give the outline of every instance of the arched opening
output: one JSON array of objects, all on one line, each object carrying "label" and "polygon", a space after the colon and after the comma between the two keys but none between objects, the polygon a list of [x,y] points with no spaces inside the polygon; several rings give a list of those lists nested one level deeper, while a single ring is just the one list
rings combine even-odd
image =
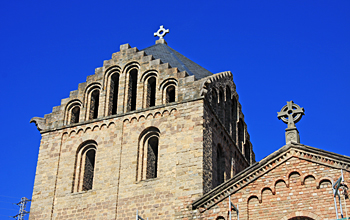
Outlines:
[{"label": "arched opening", "polygon": [[95,89],[97,90],[94,90],[91,94],[90,106],[90,110],[89,119],[96,119],[98,116],[99,99],[99,90]]},{"label": "arched opening", "polygon": [[90,140],[85,142],[79,147],[76,155],[76,159],[72,192],[78,192],[90,190],[93,188],[93,183],[95,168],[95,162],[96,156],[97,144],[94,140]]},{"label": "arched opening", "polygon": [[301,216],[297,216],[297,217],[290,218],[289,220],[315,220],[313,218]]},{"label": "arched opening", "polygon": [[80,111],[80,107],[78,106],[74,106],[76,107],[72,108],[71,113],[71,118],[70,123],[78,123],[79,121]]},{"label": "arched opening", "polygon": [[109,103],[109,115],[112,115],[117,114],[118,99],[119,81],[119,73],[114,73],[111,77],[110,82],[110,86]]},{"label": "arched opening", "polygon": [[166,90],[166,103],[176,102],[175,101],[175,86],[168,86]]},{"label": "arched opening", "polygon": [[91,149],[87,151],[85,157],[85,162],[84,173],[82,190],[85,191],[90,190],[92,189],[94,173],[95,161],[95,150],[93,149]]},{"label": "arched opening", "polygon": [[237,130],[237,101],[234,95],[231,102],[232,114],[231,112],[232,117],[231,121],[232,123],[231,128],[232,126],[232,135],[231,133],[233,140],[237,141],[236,140]]},{"label": "arched opening", "polygon": [[136,174],[137,172],[136,180],[138,181],[148,179],[157,178],[159,175],[158,171],[159,159],[159,148],[160,132],[158,128],[154,127],[149,127],[143,131],[140,135],[139,142],[138,154],[137,165],[137,169]]},{"label": "arched opening", "polygon": [[146,107],[150,107],[155,106],[156,94],[156,78],[154,77],[150,77],[147,81],[147,102]]},{"label": "arched opening", "polygon": [[224,93],[221,89],[219,92],[219,110],[218,117],[219,117],[222,124],[224,124],[225,120],[224,122],[225,119],[224,110],[225,107],[224,102]]},{"label": "arched opening", "polygon": [[230,135],[232,134],[231,122],[232,118],[231,101],[231,91],[229,87],[227,85],[226,89],[226,93],[225,106],[225,126]]},{"label": "arched opening", "polygon": [[128,96],[128,102],[127,111],[131,111],[136,110],[136,106],[137,88],[137,80],[138,70],[136,69],[132,69],[129,73],[129,79]]},{"label": "arched opening", "polygon": [[240,119],[238,123],[238,144],[237,144],[239,147],[242,153],[243,153],[244,132],[244,125],[242,119]]},{"label": "arched opening", "polygon": [[244,154],[246,159],[250,164],[250,144],[248,143],[247,142],[244,146]]},{"label": "arched opening", "polygon": [[217,108],[218,100],[217,93],[214,88],[212,91],[212,104],[211,102],[213,109],[213,110],[217,115]]},{"label": "arched opening", "polygon": [[217,149],[217,156],[216,160],[217,164],[217,185],[219,185],[225,181],[225,157],[223,153],[223,150],[220,144],[218,144]]},{"label": "arched opening", "polygon": [[146,175],[146,179],[155,178],[157,177],[158,158],[158,137],[152,137],[148,140],[147,159],[147,166]]}]

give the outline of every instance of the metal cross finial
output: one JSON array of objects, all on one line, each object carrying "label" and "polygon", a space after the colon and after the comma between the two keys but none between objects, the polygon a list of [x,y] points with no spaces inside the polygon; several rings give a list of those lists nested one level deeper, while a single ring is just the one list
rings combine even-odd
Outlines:
[{"label": "metal cross finial", "polygon": [[155,35],[153,36],[157,36],[160,38],[158,39],[163,39],[164,36],[168,33],[169,33],[169,29],[164,29],[163,25],[161,25],[159,30],[153,34]]}]

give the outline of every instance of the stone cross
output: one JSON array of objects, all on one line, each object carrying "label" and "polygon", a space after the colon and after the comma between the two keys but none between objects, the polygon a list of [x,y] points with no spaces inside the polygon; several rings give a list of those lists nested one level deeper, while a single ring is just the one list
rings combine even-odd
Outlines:
[{"label": "stone cross", "polygon": [[280,112],[278,112],[278,119],[281,119],[284,123],[288,124],[288,126],[286,130],[286,142],[287,144],[291,142],[301,143],[300,142],[300,140],[299,133],[295,125],[295,123],[299,122],[301,118],[304,114],[304,108],[302,108],[298,105],[290,101],[283,107],[282,108]]},{"label": "stone cross", "polygon": [[153,36],[158,36],[160,41],[161,38],[162,40],[164,36],[168,33],[169,33],[169,29],[164,29],[163,25],[161,25],[159,30],[153,34],[155,35]]},{"label": "stone cross", "polygon": [[282,108],[280,112],[278,112],[278,119],[280,119],[287,124],[288,124],[288,128],[294,128],[296,123],[301,120],[302,115],[304,115],[304,109],[299,106],[291,101],[286,103],[288,104],[283,107]]}]

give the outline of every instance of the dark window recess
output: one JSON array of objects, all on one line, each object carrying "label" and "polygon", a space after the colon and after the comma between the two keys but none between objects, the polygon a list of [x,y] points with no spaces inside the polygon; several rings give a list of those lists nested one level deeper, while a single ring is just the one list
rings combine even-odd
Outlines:
[{"label": "dark window recess", "polygon": [[225,174],[225,158],[222,149],[220,145],[218,145],[217,148],[217,185],[218,185],[224,182]]},{"label": "dark window recess", "polygon": [[232,134],[231,122],[232,120],[231,100],[231,92],[229,87],[226,87],[225,108],[225,123],[224,123],[226,128],[230,135]]},{"label": "dark window recess", "polygon": [[114,73],[111,77],[110,87],[109,102],[109,110],[108,115],[112,115],[117,114],[118,97],[119,81],[119,75],[118,73]]},{"label": "dark window recess", "polygon": [[75,106],[71,111],[71,118],[70,123],[77,123],[79,122],[80,108],[79,106]]},{"label": "dark window recess", "polygon": [[233,97],[232,100],[232,128],[232,137],[234,141],[237,141],[236,136],[237,130],[236,132],[237,126],[237,102],[235,97]]},{"label": "dark window recess", "polygon": [[157,173],[158,155],[158,139],[157,137],[153,137],[148,140],[147,159],[147,166],[146,175],[146,179],[155,178],[157,177]]},{"label": "dark window recess", "polygon": [[137,77],[138,71],[135,69],[134,69],[129,72],[129,79],[128,96],[128,102],[127,111],[131,111],[136,110],[136,104],[137,86]]},{"label": "dark window recess", "polygon": [[219,94],[219,110],[218,117],[219,117],[222,124],[224,124],[224,117],[225,119],[224,112],[224,107],[225,109],[224,100],[224,95],[223,91],[220,91]]},{"label": "dark window recess", "polygon": [[92,189],[94,173],[95,159],[95,150],[88,150],[90,151],[86,152],[85,165],[84,174],[83,185],[82,190],[85,191],[90,190]]},{"label": "dark window recess", "polygon": [[212,93],[212,104],[213,110],[217,115],[217,107],[218,101],[217,94],[215,90],[213,90]]},{"label": "dark window recess", "polygon": [[247,143],[244,145],[245,157],[250,164],[250,145]]},{"label": "dark window recess", "polygon": [[243,153],[243,149],[244,135],[244,125],[242,119],[240,119],[238,125],[238,146],[239,146],[242,153]]},{"label": "dark window recess", "polygon": [[96,119],[98,116],[99,98],[99,90],[94,90],[91,95],[90,110],[89,119]]},{"label": "dark window recess", "polygon": [[150,77],[147,82],[147,105],[145,106],[150,107],[155,106],[156,92],[156,78],[154,77]]},{"label": "dark window recess", "polygon": [[166,95],[166,103],[176,102],[175,101],[175,87],[173,86],[169,86],[168,88],[167,86]]}]

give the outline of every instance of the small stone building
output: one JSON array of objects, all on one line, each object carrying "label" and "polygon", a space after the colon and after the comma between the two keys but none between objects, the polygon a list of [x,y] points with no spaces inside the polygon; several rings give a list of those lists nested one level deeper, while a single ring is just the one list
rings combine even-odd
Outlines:
[{"label": "small stone building", "polygon": [[[239,206],[240,219],[334,219],[335,214],[331,185],[343,168],[345,179],[349,179],[350,158],[291,142],[257,164],[231,72],[225,72],[213,74],[168,46],[164,39],[159,39],[153,46],[140,50],[125,44],[92,75],[65,99],[43,118],[35,117],[30,121],[35,123],[42,135],[29,220],[63,219],[67,220],[80,219],[113,220],[135,219],[136,212],[145,219],[229,219],[228,200]],[[231,219],[238,219],[234,213]]]}]

